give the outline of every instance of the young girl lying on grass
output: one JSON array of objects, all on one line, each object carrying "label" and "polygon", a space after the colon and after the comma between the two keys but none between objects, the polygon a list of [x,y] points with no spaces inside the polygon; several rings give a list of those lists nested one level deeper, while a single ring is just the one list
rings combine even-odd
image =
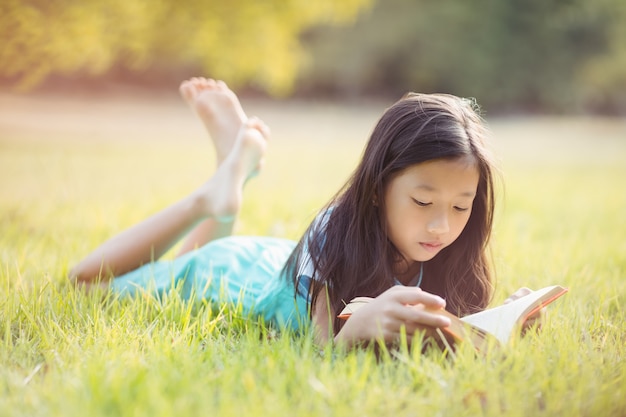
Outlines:
[{"label": "young girl lying on grass", "polygon": [[[230,236],[242,203],[243,186],[262,167],[269,131],[263,121],[247,117],[236,95],[222,82],[196,77],[181,84],[180,92],[205,125],[216,148],[218,167],[214,175],[193,193],[102,244],[71,270],[71,278],[79,283],[108,285],[115,292],[123,294],[152,291],[158,294],[176,288],[186,298],[195,297],[217,303],[235,303],[243,307],[244,314],[261,317],[268,323],[296,330],[311,322],[318,342],[333,339],[348,346],[374,340],[397,341],[404,330],[409,339],[420,328],[448,326],[448,319],[426,310],[444,308],[459,316],[485,309],[491,297],[492,279],[486,253],[494,213],[493,164],[485,145],[484,125],[472,102],[449,95],[409,94],[386,110],[373,131],[360,162],[350,180],[320,212],[299,242],[269,237]],[[356,296],[376,297],[344,323],[336,317],[346,303]],[[176,260],[153,262],[185,236],[185,240]],[[523,287],[509,298],[516,299],[530,291]]]}]

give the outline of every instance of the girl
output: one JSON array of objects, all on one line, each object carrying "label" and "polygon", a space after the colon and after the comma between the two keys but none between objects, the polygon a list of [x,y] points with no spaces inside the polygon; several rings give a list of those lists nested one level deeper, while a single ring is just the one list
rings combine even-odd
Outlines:
[{"label": "girl", "polygon": [[[396,341],[403,328],[408,336],[424,326],[437,327],[449,325],[448,319],[425,309],[445,308],[460,316],[485,308],[491,295],[491,276],[485,253],[490,234],[494,207],[492,162],[485,146],[483,125],[471,102],[453,96],[410,94],[388,109],[374,129],[361,161],[351,179],[318,216],[299,243],[277,238],[229,236],[241,205],[243,185],[260,170],[270,131],[260,120],[246,116],[235,94],[222,82],[195,77],[182,83],[180,92],[205,125],[215,145],[219,165],[213,177],[187,197],[107,241],[78,264],[70,273],[72,280],[88,284],[106,284],[116,293],[133,294],[139,291],[153,291],[159,294],[176,287],[185,298],[195,297],[216,302],[235,302],[245,310],[281,327],[297,329],[311,322],[318,342],[333,340],[348,345],[375,340]],[[355,296],[377,297],[343,324],[335,316]],[[154,261],[186,234],[180,253],[174,261]],[[523,288],[511,298],[516,298],[529,291]]]}]

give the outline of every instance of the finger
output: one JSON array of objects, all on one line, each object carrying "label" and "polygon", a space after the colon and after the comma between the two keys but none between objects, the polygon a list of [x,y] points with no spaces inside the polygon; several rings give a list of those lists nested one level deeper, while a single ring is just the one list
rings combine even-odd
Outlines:
[{"label": "finger", "polygon": [[403,334],[407,336],[407,340],[414,335],[417,331],[423,331],[429,328],[429,327],[416,324],[412,323],[406,323],[400,320],[388,320],[385,324],[381,323],[380,331],[380,335],[384,340],[389,341],[397,341]]},{"label": "finger", "polygon": [[393,314],[395,318],[405,324],[420,327],[426,326],[431,327],[445,327],[450,326],[450,319],[437,311],[442,311],[442,308],[434,309],[429,309],[423,304],[416,305],[402,305],[395,308]]},{"label": "finger", "polygon": [[397,286],[398,290],[393,291],[390,296],[397,302],[404,305],[415,305],[422,304],[428,307],[436,309],[445,307],[445,300],[439,296],[423,291],[419,288],[407,287],[403,287]]},{"label": "finger", "polygon": [[418,325],[411,323],[406,323],[404,326],[404,330],[401,329],[397,334],[399,337],[403,332],[406,334],[407,340],[409,343],[415,338],[421,338],[425,340],[430,337],[437,337],[438,333],[436,329],[431,326],[426,326]]},{"label": "finger", "polygon": [[521,287],[510,296],[504,301],[504,304],[507,304],[529,294],[533,292],[532,290],[526,287]]}]

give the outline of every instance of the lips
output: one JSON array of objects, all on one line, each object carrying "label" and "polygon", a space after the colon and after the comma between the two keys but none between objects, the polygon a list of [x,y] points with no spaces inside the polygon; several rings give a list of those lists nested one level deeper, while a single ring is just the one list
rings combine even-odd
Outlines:
[{"label": "lips", "polygon": [[430,252],[434,252],[438,251],[443,247],[443,243],[437,242],[420,242],[420,244],[426,251]]}]

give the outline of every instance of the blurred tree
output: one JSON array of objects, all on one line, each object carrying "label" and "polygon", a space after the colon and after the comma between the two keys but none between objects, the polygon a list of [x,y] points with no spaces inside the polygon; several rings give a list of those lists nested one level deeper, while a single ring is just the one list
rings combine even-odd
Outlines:
[{"label": "blurred tree", "polygon": [[441,1],[429,0],[386,0],[377,2],[375,7],[363,16],[349,29],[315,28],[307,33],[306,44],[311,49],[311,59],[302,75],[303,91],[323,91],[334,94],[357,96],[382,93],[396,97],[409,90],[425,92],[440,91],[475,97],[489,109],[501,111],[571,111],[600,108],[604,111],[626,110],[626,3],[622,0],[474,0]]},{"label": "blurred tree", "polygon": [[[426,92],[441,91],[477,98],[489,111],[572,111],[587,110],[626,114],[626,0],[446,0],[379,0],[373,8],[367,7],[375,0],[262,0],[0,0],[0,80],[14,82],[26,89],[55,74],[78,77],[125,76],[133,74],[158,80],[165,75],[203,73],[237,84],[247,83],[275,94],[290,93],[296,74],[300,74],[299,94],[332,94],[344,96],[385,95],[396,97],[409,90]],[[350,29],[337,27],[352,22]]]},{"label": "blurred tree", "polygon": [[577,75],[576,84],[582,92],[584,104],[586,108],[604,113],[626,114],[626,3],[622,0],[597,0],[593,3],[600,7],[588,7],[588,13],[594,15],[596,19],[602,21],[604,25],[600,28],[605,34],[607,44],[594,59],[584,63]]},{"label": "blurred tree", "polygon": [[1,0],[0,5],[0,77],[17,81],[22,88],[33,87],[51,74],[84,73],[94,75],[103,74],[114,67],[132,71],[139,71],[154,67],[161,68],[188,66],[198,67],[212,76],[227,79],[234,84],[248,80],[274,93],[285,93],[290,89],[298,67],[302,52],[299,41],[300,32],[316,23],[336,24],[350,22],[371,0],[318,0],[314,2],[299,0],[140,0]]}]

